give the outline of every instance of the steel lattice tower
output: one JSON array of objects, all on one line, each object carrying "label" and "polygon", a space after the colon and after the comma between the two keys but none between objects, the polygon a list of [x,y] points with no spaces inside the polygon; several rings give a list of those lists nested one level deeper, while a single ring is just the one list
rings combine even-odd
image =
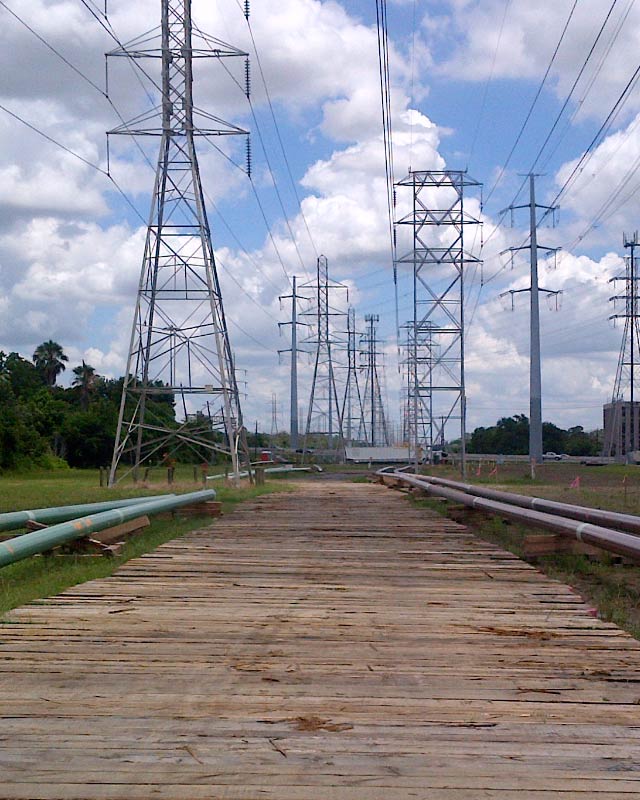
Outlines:
[{"label": "steel lattice tower", "polygon": [[623,312],[611,315],[609,319],[624,319],[624,328],[611,405],[605,407],[605,429],[604,456],[621,456],[638,448],[640,439],[640,413],[637,390],[637,374],[640,357],[640,316],[638,304],[638,280],[636,256],[636,249],[639,245],[637,230],[632,236],[624,235],[623,242],[625,248],[629,250],[629,255],[626,259],[625,274],[610,279],[614,284],[624,280],[624,294],[614,296],[609,299],[615,303],[624,302]]},{"label": "steel lattice tower", "polygon": [[[239,452],[248,458],[237,384],[194,141],[196,136],[247,135],[245,131],[193,107],[193,59],[208,57],[247,57],[242,51],[200,32],[192,35],[191,0],[161,0],[160,38],[148,33],[107,55],[135,58],[149,57],[162,60],[162,106],[110,132],[141,136],[160,135],[159,154],[110,476],[111,485],[116,479],[116,470],[121,464],[136,476],[139,465],[166,452],[170,456],[181,446],[189,447],[200,459],[203,452],[219,451],[230,455],[234,472],[238,469]],[[154,398],[164,395],[180,399],[182,421],[175,426],[158,416],[152,408]],[[154,122],[160,115],[161,127]]]},{"label": "steel lattice tower", "polygon": [[286,352],[291,352],[290,369],[290,449],[295,451],[298,447],[299,421],[298,396],[298,355],[299,351],[298,340],[298,326],[307,324],[298,320],[298,303],[302,298],[297,292],[297,276],[292,277],[292,291],[290,295],[279,296],[280,301],[291,298],[291,322],[278,322],[279,328],[291,325],[291,347],[277,351],[279,355]]},{"label": "steel lattice tower", "polygon": [[344,312],[334,310],[330,303],[330,294],[336,290],[348,288],[341,284],[330,281],[327,257],[320,255],[317,260],[316,282],[303,284],[300,289],[314,292],[315,309],[308,312],[303,312],[302,316],[312,315],[315,319],[315,334],[303,343],[312,346],[315,352],[314,367],[305,432],[305,445],[310,434],[326,435],[328,449],[339,452],[344,448],[342,408],[339,402],[336,378],[335,350],[343,344],[335,336],[330,320],[331,316],[344,316]]},{"label": "steel lattice tower", "polygon": [[[355,308],[349,306],[347,314],[347,355],[348,359],[344,398],[342,408],[342,416],[345,430],[346,444],[349,448],[352,444],[354,428],[359,431],[365,428],[364,412],[357,360],[357,345],[358,335],[356,325],[356,313]],[[356,413],[354,417],[354,406]]]},{"label": "steel lattice tower", "polygon": [[[465,419],[466,413],[464,359],[464,288],[465,266],[479,261],[464,250],[465,227],[480,222],[464,210],[464,193],[466,188],[481,186],[463,171],[412,171],[395,186],[401,190],[401,207],[411,209],[395,220],[397,226],[407,226],[411,235],[410,249],[395,262],[400,266],[411,265],[413,269],[413,320],[407,325],[407,409],[412,457],[416,465],[422,457],[431,462],[435,443],[441,439],[444,426],[453,421],[458,422],[463,472],[465,463]],[[410,204],[404,200],[409,190],[411,194]]]},{"label": "steel lattice tower", "polygon": [[433,411],[431,383],[432,375],[431,367],[432,363],[433,340],[430,324],[424,325],[420,331],[419,321],[415,320],[403,326],[405,332],[403,370],[404,382],[403,439],[409,444],[410,454],[414,462],[419,462],[430,453],[434,442],[433,431]]},{"label": "steel lattice tower", "polygon": [[372,447],[389,445],[389,438],[379,376],[378,359],[380,355],[378,349],[377,328],[376,324],[379,320],[379,315],[367,314],[364,319],[368,326],[365,333],[360,340],[360,353],[362,361],[362,368],[365,373],[364,405],[365,409],[364,417],[368,424],[368,433],[365,427],[362,433]]}]

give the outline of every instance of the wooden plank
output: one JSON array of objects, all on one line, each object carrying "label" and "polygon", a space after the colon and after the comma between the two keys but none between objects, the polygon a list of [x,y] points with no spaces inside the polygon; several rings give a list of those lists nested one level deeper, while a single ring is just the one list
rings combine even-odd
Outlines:
[{"label": "wooden plank", "polygon": [[150,521],[148,515],[142,515],[134,519],[92,534],[92,538],[106,544],[121,541],[127,537],[142,530],[150,525]]},{"label": "wooden plank", "polygon": [[73,587],[59,596],[13,611],[0,629],[0,799],[117,800],[228,798],[239,800],[405,800],[606,799],[640,796],[638,702],[640,644],[612,624],[599,621],[575,593],[490,543],[477,540],[460,524],[410,505],[402,495],[377,485],[302,481],[294,494],[265,496],[244,505],[220,522],[195,531],[121,567],[114,576]]}]

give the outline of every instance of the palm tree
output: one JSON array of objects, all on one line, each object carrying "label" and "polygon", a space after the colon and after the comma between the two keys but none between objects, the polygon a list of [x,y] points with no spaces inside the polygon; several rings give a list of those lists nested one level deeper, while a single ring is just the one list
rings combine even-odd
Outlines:
[{"label": "palm tree", "polygon": [[33,354],[33,361],[36,367],[42,371],[45,381],[48,386],[54,386],[58,375],[65,370],[65,366],[64,362],[68,362],[68,357],[64,353],[62,347],[56,342],[52,340],[48,340],[37,347]]},{"label": "palm tree", "polygon": [[83,360],[82,365],[74,368],[73,372],[75,376],[72,385],[80,388],[80,401],[82,409],[86,410],[88,406],[91,393],[95,391],[98,376],[93,367],[87,364]]}]

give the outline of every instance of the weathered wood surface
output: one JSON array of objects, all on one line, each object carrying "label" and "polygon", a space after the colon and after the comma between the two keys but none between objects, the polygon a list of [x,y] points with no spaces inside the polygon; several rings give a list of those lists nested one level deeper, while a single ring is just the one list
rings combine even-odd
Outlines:
[{"label": "weathered wood surface", "polygon": [[640,797],[640,645],[616,627],[593,618],[579,597],[504,551],[476,539],[458,524],[412,507],[404,496],[379,486],[309,482],[294,494],[266,496],[207,528],[128,563],[112,577],[77,586],[58,597],[14,611],[0,628],[0,797],[5,799],[90,800],[259,800],[479,800],[623,798]]}]

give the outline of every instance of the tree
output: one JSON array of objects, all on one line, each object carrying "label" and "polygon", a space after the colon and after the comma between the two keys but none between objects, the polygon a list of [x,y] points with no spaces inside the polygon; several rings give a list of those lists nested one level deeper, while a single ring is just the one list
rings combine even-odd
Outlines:
[{"label": "tree", "polygon": [[56,342],[52,340],[48,340],[37,347],[33,354],[33,361],[37,369],[41,371],[48,386],[54,386],[58,375],[66,369],[64,362],[68,362],[68,358],[64,353],[62,347]]},{"label": "tree", "polygon": [[477,428],[473,433],[469,443],[468,452],[473,453],[518,454],[526,454],[528,450],[528,433],[529,429],[528,418],[524,415],[519,414],[512,417],[505,417],[500,419],[495,426],[487,428]]},{"label": "tree", "polygon": [[29,361],[23,358],[16,352],[12,352],[7,355],[0,350],[0,379],[11,385],[16,398],[28,398],[40,391],[44,386],[44,379],[42,373]]},{"label": "tree", "polygon": [[96,373],[94,368],[83,361],[82,365],[74,368],[73,371],[75,377],[71,385],[80,389],[80,403],[82,410],[86,411],[88,407],[91,395],[95,393],[97,384],[99,377]]}]

